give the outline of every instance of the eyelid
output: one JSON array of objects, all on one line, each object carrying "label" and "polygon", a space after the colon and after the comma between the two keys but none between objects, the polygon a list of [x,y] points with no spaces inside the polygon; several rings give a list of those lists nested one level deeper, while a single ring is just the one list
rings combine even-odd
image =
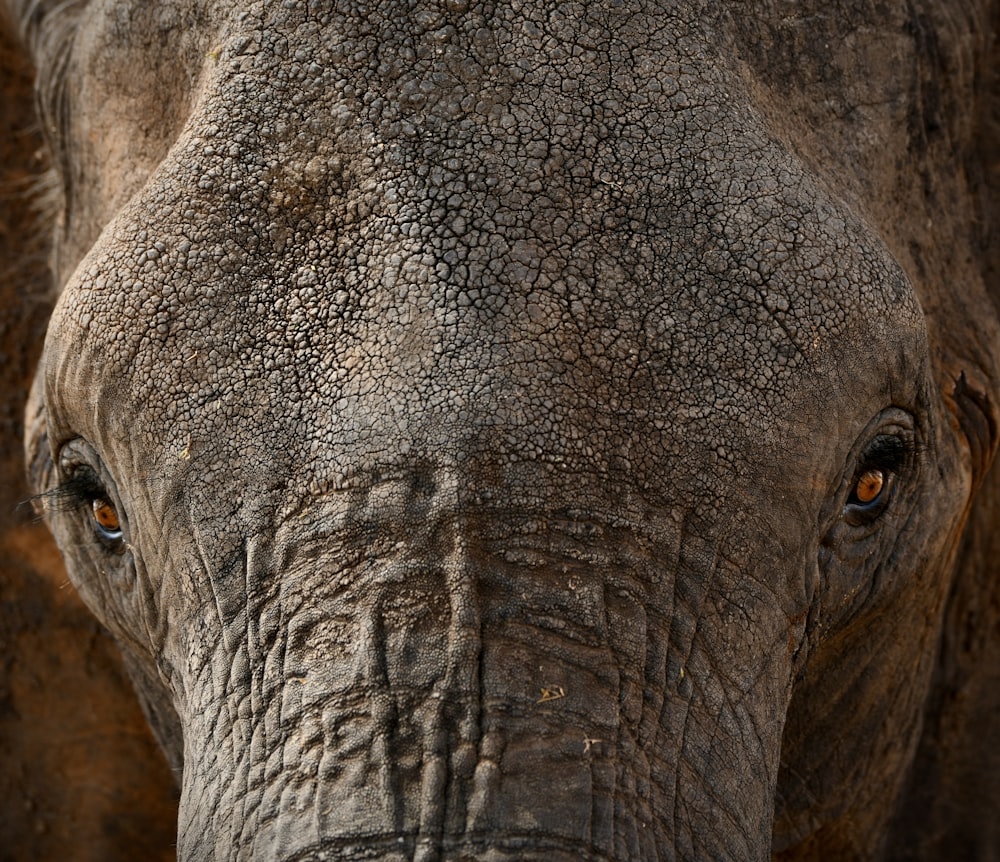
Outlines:
[{"label": "eyelid", "polygon": [[877,436],[861,455],[857,468],[856,477],[871,469],[882,469],[891,472],[898,472],[915,452],[915,446],[912,437],[886,434]]}]

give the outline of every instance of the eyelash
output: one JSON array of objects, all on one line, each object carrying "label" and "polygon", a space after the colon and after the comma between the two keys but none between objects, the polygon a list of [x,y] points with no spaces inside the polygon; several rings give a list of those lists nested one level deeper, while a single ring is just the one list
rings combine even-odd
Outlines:
[{"label": "eyelash", "polygon": [[857,466],[857,476],[870,469],[881,469],[891,473],[898,473],[917,453],[917,447],[915,441],[910,437],[905,437],[890,435],[883,435],[875,438],[862,455]]},{"label": "eyelash", "polygon": [[40,495],[47,505],[57,511],[69,511],[94,502],[100,499],[107,499],[108,493],[93,471],[84,467],[75,470],[71,476],[53,489]]}]

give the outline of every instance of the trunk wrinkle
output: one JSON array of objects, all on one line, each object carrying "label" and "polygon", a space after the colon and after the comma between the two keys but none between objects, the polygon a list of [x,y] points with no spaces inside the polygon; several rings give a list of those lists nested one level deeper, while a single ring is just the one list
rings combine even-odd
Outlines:
[{"label": "trunk wrinkle", "polygon": [[[717,546],[713,543],[708,550],[708,560],[702,561],[697,558],[703,554],[704,539],[692,528],[697,526],[692,515],[682,526],[676,573],[673,579],[672,619],[667,648],[684,657],[676,673],[678,694],[683,707],[679,736],[667,750],[676,750],[676,761],[672,765],[673,791],[673,819],[671,835],[676,845],[691,836],[681,826],[692,821],[680,810],[685,807],[680,786],[682,764],[688,753],[688,733],[692,716],[691,705],[694,698],[695,684],[690,666],[702,618],[702,609],[709,579],[714,572],[717,560]],[[696,595],[678,596],[681,586],[693,587],[698,580],[682,577],[684,571],[702,572],[702,586]],[[694,858],[696,849],[693,845],[683,846],[682,856]],[[686,639],[682,625],[691,629]],[[665,698],[664,703],[671,704],[671,699]],[[672,685],[668,678],[667,685]]]},{"label": "trunk wrinkle", "polygon": [[[453,754],[449,776],[458,779],[448,787],[446,802],[451,801],[453,810],[448,815],[449,824],[457,830],[464,824],[468,826],[468,799],[464,791],[473,775],[480,753],[483,689],[479,670],[482,662],[482,614],[471,552],[465,541],[461,518],[456,518],[453,525],[453,553],[446,563],[445,572],[452,616],[448,637],[448,667],[445,685],[447,692],[456,694],[465,711],[459,723],[457,749]],[[440,827],[446,826],[443,812]]]},{"label": "trunk wrinkle", "polygon": [[241,748],[246,753],[240,774],[243,780],[242,804],[243,808],[242,824],[233,824],[243,835],[243,824],[258,825],[260,818],[260,808],[263,802],[264,770],[268,748],[268,738],[266,722],[267,700],[264,690],[265,682],[264,672],[266,652],[263,647],[262,628],[267,596],[258,587],[263,575],[271,571],[269,549],[264,539],[258,535],[243,543],[241,550],[247,607],[246,634],[247,665],[246,673],[249,684],[245,698],[240,704],[249,703],[248,728],[249,738]]}]

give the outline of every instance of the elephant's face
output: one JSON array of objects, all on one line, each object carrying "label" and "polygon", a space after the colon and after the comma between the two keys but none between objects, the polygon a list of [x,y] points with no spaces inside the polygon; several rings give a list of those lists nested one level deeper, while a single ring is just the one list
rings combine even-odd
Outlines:
[{"label": "elephant's face", "polygon": [[90,3],[68,54],[54,47],[61,22],[49,21],[48,51],[68,59],[43,75],[66,198],[58,245],[64,287],[40,367],[33,467],[76,586],[121,643],[160,736],[184,776],[178,851],[183,858],[421,858],[754,859],[843,821],[864,847],[890,811],[918,729],[953,552],[973,485],[968,428],[979,409],[965,378],[943,380],[913,285],[875,231],[768,127],[722,21],[679,3],[664,11],[623,3],[527,7],[448,0],[445,4],[262,4],[250,10]]}]

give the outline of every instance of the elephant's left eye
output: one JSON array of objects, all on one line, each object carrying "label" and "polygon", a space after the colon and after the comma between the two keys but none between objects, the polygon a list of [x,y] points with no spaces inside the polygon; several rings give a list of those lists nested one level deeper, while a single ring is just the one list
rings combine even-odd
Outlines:
[{"label": "elephant's left eye", "polygon": [[897,475],[906,468],[912,452],[912,438],[895,435],[878,435],[862,452],[845,508],[845,514],[854,522],[865,522],[874,520],[886,509],[891,500]]},{"label": "elephant's left eye", "polygon": [[882,469],[872,468],[866,470],[855,482],[848,503],[861,506],[867,506],[876,503],[886,486],[886,474]]}]

